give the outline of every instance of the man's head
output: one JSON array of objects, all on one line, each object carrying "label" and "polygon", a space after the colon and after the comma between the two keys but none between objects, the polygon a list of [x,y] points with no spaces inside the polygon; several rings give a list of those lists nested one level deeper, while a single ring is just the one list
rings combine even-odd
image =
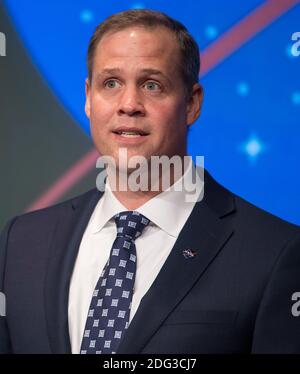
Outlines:
[{"label": "man's head", "polygon": [[[172,156],[176,154],[182,156],[186,154],[186,141],[187,127],[196,121],[200,113],[203,93],[198,81],[200,63],[198,46],[182,24],[161,13],[148,10],[132,10],[113,15],[99,25],[91,39],[88,52],[88,64],[89,76],[86,82],[86,111],[91,123],[91,132],[97,148],[101,154],[112,156],[117,159],[119,147],[127,147],[128,156],[141,155],[149,159],[151,155],[163,155]],[[124,133],[127,130],[141,133],[139,137]]]}]

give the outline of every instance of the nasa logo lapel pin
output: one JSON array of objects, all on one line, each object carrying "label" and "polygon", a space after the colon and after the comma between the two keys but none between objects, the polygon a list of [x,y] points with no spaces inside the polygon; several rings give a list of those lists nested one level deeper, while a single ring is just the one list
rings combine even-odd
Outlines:
[{"label": "nasa logo lapel pin", "polygon": [[194,250],[190,249],[186,249],[182,251],[182,255],[183,255],[185,259],[188,259],[195,258],[197,254],[198,253]]}]

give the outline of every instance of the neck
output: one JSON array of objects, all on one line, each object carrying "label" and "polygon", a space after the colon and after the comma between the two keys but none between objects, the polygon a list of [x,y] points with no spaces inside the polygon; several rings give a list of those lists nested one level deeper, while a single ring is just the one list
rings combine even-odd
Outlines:
[{"label": "neck", "polygon": [[[135,210],[174,184],[184,173],[186,169],[185,163],[183,162],[180,168],[175,167],[172,163],[167,170],[161,168],[157,174],[151,173],[151,170],[147,169],[147,174],[140,173],[138,178],[134,173],[135,170],[128,170],[121,172],[120,170],[116,170],[113,174],[109,168],[107,170],[108,180],[113,193],[120,202],[123,205],[129,210]],[[136,188],[132,188],[132,181],[136,182],[134,186]]]},{"label": "neck", "polygon": [[135,210],[160,193],[161,192],[150,193],[147,191],[113,191],[113,192],[115,196],[126,209],[131,210]]}]

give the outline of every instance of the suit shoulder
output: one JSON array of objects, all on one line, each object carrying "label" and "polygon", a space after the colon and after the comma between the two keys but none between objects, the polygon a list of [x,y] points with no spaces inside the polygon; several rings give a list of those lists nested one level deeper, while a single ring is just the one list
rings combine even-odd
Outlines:
[{"label": "suit shoulder", "polygon": [[288,222],[261,208],[256,206],[250,202],[239,196],[220,184],[207,173],[208,191],[209,199],[208,204],[213,207],[216,212],[220,211],[220,206],[222,206],[221,210],[227,211],[230,205],[230,209],[228,210],[235,213],[230,217],[234,222],[234,226],[236,227],[236,231],[241,233],[244,238],[248,238],[250,241],[258,238],[264,241],[268,239],[273,242],[277,240],[281,242],[291,239],[300,235],[300,227],[295,224]]},{"label": "suit shoulder", "polygon": [[254,220],[264,225],[272,225],[275,229],[275,227],[280,228],[287,231],[294,232],[300,232],[300,226],[293,223],[287,221],[251,203],[238,195],[234,195],[236,203],[237,209],[241,214],[243,214],[246,221],[253,222]]},{"label": "suit shoulder", "polygon": [[244,238],[248,238],[249,242],[256,243],[256,246],[259,247],[259,243],[263,243],[270,250],[282,247],[300,237],[300,227],[292,223],[286,221],[256,206],[242,198],[236,195],[235,194],[236,210],[236,225],[237,229]]},{"label": "suit shoulder", "polygon": [[73,210],[89,201],[94,197],[99,196],[100,199],[101,193],[96,189],[92,189],[82,194],[72,198],[48,207],[33,211],[22,214],[16,217],[9,222],[16,227],[25,227],[32,226],[36,225],[40,227],[44,225],[50,224],[56,220],[58,216],[69,211]]}]

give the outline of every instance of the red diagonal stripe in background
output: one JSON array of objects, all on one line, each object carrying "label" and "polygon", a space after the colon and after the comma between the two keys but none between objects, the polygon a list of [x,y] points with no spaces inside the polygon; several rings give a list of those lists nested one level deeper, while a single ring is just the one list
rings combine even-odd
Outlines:
[{"label": "red diagonal stripe in background", "polygon": [[300,2],[299,0],[269,0],[257,8],[234,26],[228,30],[213,43],[206,48],[201,55],[202,55],[202,63],[200,76],[203,76],[244,44],[251,38],[253,37],[260,31],[296,4]]}]

